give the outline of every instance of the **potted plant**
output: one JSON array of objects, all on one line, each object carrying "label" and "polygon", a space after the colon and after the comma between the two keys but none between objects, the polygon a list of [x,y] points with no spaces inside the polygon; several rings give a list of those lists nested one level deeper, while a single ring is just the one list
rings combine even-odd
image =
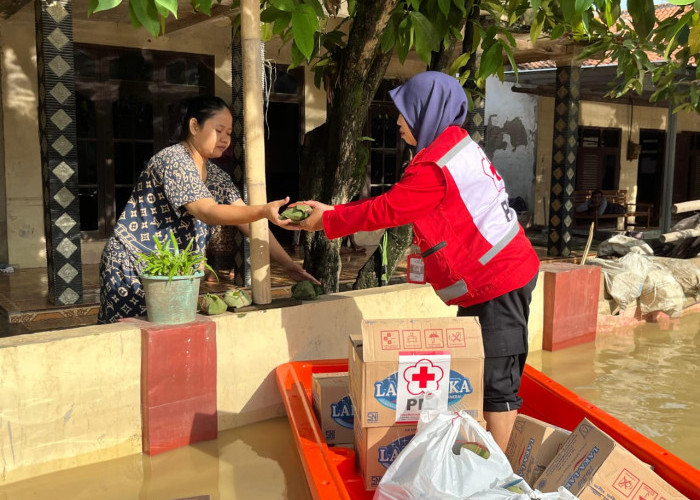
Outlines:
[{"label": "potted plant", "polygon": [[196,318],[200,281],[204,273],[201,268],[205,267],[213,272],[203,255],[192,250],[194,239],[190,240],[184,249],[180,249],[174,234],[171,230],[169,235],[162,242],[155,238],[156,249],[149,253],[139,253],[138,257],[143,264],[142,270],[139,274],[144,289],[148,320],[156,324],[178,324],[190,322]]}]

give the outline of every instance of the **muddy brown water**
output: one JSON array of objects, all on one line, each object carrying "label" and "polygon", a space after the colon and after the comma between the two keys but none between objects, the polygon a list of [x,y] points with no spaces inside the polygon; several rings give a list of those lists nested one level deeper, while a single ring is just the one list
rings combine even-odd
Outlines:
[{"label": "muddy brown water", "polygon": [[696,468],[700,469],[700,366],[700,313],[691,313],[681,318],[660,323],[646,323],[635,327],[619,328],[614,331],[597,333],[596,341],[553,352],[536,352],[529,355],[528,362],[561,384],[641,433]]},{"label": "muddy brown water", "polygon": [[[217,440],[178,449],[152,457],[137,455],[54,473],[0,487],[0,500],[249,500],[305,500],[311,498],[286,418],[277,418],[220,433]],[[700,470],[700,381],[700,312],[666,323],[651,323],[598,334],[596,341],[553,352],[533,352],[529,358],[530,364],[568,388],[637,430]]]}]

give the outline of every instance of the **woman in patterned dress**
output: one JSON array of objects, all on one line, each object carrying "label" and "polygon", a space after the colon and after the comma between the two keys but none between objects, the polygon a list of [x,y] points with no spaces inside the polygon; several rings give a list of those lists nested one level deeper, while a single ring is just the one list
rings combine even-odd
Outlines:
[{"label": "woman in patterned dress", "polygon": [[[153,156],[138,178],[131,196],[117,222],[113,236],[106,242],[100,265],[100,307],[98,323],[111,323],[123,318],[146,315],[144,292],[138,275],[140,268],[138,252],[149,253],[155,249],[155,237],[162,241],[172,230],[181,248],[194,238],[193,249],[203,254],[215,225],[236,225],[247,236],[249,222],[265,218],[277,225],[286,225],[289,221],[279,221],[278,211],[289,199],[279,200],[262,205],[246,206],[229,176],[208,159],[220,157],[229,145],[232,128],[232,116],[225,102],[217,97],[196,97],[189,102],[183,121],[181,142],[165,148]],[[294,262],[270,232],[270,253],[272,258],[281,263],[288,275],[297,281],[304,280],[318,281]]]}]

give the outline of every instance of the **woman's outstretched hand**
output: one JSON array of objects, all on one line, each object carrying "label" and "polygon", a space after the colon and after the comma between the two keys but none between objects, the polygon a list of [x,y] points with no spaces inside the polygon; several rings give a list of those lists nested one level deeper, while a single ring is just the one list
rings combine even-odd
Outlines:
[{"label": "woman's outstretched hand", "polygon": [[271,222],[276,225],[287,228],[292,221],[288,220],[283,220],[279,218],[279,210],[282,206],[286,205],[289,201],[289,196],[284,199],[268,202],[264,207],[265,217]]},{"label": "woman's outstretched hand", "polygon": [[288,277],[297,282],[308,280],[317,285],[321,285],[321,282],[295,262],[290,260],[290,261],[282,264],[282,267]]},{"label": "woman's outstretched hand", "polygon": [[299,204],[304,204],[312,207],[313,209],[310,215],[305,219],[285,226],[285,229],[297,230],[301,229],[309,232],[313,232],[323,230],[323,212],[330,210],[334,210],[334,207],[314,200],[309,200],[305,201],[301,201],[290,204],[290,207]]}]

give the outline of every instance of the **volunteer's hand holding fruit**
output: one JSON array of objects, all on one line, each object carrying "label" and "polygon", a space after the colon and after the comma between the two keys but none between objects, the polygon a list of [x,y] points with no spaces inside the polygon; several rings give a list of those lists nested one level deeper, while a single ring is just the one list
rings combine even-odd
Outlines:
[{"label": "volunteer's hand holding fruit", "polygon": [[297,230],[301,229],[310,232],[318,231],[323,229],[323,213],[328,210],[333,210],[334,207],[323,203],[312,200],[292,203],[280,216],[281,220],[289,219],[293,221],[284,226],[286,229]]}]

